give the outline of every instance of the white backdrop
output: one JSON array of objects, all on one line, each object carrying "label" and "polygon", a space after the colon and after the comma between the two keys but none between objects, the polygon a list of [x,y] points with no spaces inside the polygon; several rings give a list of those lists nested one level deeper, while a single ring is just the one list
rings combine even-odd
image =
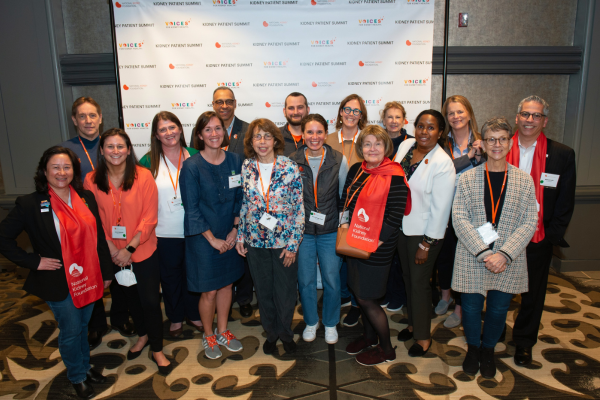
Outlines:
[{"label": "white backdrop", "polygon": [[236,116],[248,122],[260,117],[268,118],[280,125],[284,125],[283,107],[285,96],[294,91],[304,93],[313,112],[322,114],[330,123],[329,130],[333,132],[340,100],[349,94],[357,92],[366,102],[370,123],[380,123],[379,112],[387,101],[399,100],[407,110],[407,131],[412,132],[413,119],[421,110],[429,108],[434,10],[434,0],[263,0],[213,0],[170,2],[141,0],[113,2],[116,42],[125,129],[131,137],[139,158],[149,150],[151,120],[161,110],[171,111],[181,119],[188,142],[195,121],[202,112],[211,109],[212,93],[216,87],[226,85],[234,91],[238,104]]}]

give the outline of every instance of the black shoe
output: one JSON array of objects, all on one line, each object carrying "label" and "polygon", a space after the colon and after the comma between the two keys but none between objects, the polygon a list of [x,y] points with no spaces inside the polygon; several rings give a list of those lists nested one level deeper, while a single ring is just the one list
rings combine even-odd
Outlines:
[{"label": "black shoe", "polygon": [[491,379],[495,377],[497,371],[494,358],[494,348],[489,348],[481,347],[480,352],[480,370],[481,374],[484,378]]},{"label": "black shoe", "polygon": [[252,316],[253,312],[253,308],[251,304],[247,304],[245,305],[240,305],[239,310],[240,308],[240,313],[242,316],[243,317],[247,317],[245,318]]},{"label": "black shoe", "polygon": [[428,351],[431,348],[432,344],[431,342],[427,350],[424,350],[422,346],[416,342],[410,347],[408,351],[408,355],[411,357],[423,357]]},{"label": "black shoe", "polygon": [[532,348],[530,347],[525,347],[517,345],[514,357],[514,363],[518,366],[526,366],[532,363]]},{"label": "black shoe", "polygon": [[133,360],[139,357],[145,348],[149,345],[149,341],[148,341],[141,350],[140,350],[136,352],[128,351],[127,356],[127,360]]},{"label": "black shoe", "polygon": [[343,307],[351,305],[351,297],[344,297],[346,298],[341,298],[341,307]]},{"label": "black shoe", "polygon": [[263,352],[266,354],[272,354],[275,350],[277,347],[277,340],[273,341],[275,342],[271,342],[268,340],[266,340],[263,346]]},{"label": "black shoe", "polygon": [[88,399],[92,398],[95,394],[93,387],[86,381],[84,381],[78,384],[72,384],[74,389],[75,389],[77,396],[81,398]]},{"label": "black shoe", "polygon": [[127,337],[131,337],[136,336],[137,332],[133,323],[129,322],[124,323],[126,324],[118,325],[119,326],[113,325],[113,326],[122,336]]},{"label": "black shoe", "polygon": [[88,342],[90,351],[94,350],[96,348],[100,345],[102,341],[102,334],[96,331],[89,331],[88,334]]},{"label": "black shoe", "polygon": [[292,340],[288,342],[286,342],[282,340],[283,346],[284,349],[286,353],[293,353],[295,352],[297,347],[296,343]]},{"label": "black shoe", "polygon": [[397,336],[398,341],[405,342],[413,338],[413,332],[409,331],[408,328],[406,328],[399,332],[398,337]]},{"label": "black shoe", "polygon": [[352,327],[358,324],[358,320],[361,314],[360,308],[352,306],[350,310],[346,316],[343,320],[342,324],[348,327]]},{"label": "black shoe", "polygon": [[463,370],[466,374],[471,376],[475,376],[479,370],[480,351],[478,347],[474,345],[468,345],[468,351],[462,365]]},{"label": "black shoe", "polygon": [[106,382],[107,378],[100,373],[94,370],[95,369],[91,369],[86,373],[87,379],[85,380],[89,383],[102,384]]},{"label": "black shoe", "polygon": [[171,373],[173,369],[173,365],[171,362],[169,365],[165,366],[160,366],[155,359],[153,354],[152,353],[151,360],[157,365],[159,372],[160,375],[165,376]]},{"label": "black shoe", "polygon": [[232,316],[232,309],[230,308],[228,316],[228,322],[234,322],[235,320]]}]

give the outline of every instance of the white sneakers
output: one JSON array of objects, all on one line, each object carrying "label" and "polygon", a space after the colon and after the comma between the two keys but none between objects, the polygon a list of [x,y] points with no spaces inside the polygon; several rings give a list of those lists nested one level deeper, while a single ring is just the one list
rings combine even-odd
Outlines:
[{"label": "white sneakers", "polygon": [[[318,321],[314,326],[307,325],[303,333],[302,337],[305,342],[313,342],[316,338],[316,332],[320,325]],[[325,340],[327,344],[333,344],[337,343],[338,339],[338,335],[336,327],[325,327]]]}]

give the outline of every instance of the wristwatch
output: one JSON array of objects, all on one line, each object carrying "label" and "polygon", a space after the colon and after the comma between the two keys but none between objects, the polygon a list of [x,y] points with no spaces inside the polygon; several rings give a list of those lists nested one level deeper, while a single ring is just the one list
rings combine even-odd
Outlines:
[{"label": "wristwatch", "polygon": [[239,222],[238,224],[234,224],[233,227],[234,229],[239,230]]},{"label": "wristwatch", "polygon": [[136,251],[136,248],[132,246],[127,246],[125,249],[132,254]]}]

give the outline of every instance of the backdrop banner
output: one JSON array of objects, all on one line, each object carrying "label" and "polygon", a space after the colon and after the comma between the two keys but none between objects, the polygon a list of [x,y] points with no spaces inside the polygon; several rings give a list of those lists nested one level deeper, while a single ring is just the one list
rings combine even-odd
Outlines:
[{"label": "backdrop banner", "polygon": [[113,2],[115,26],[115,43],[125,128],[136,148],[136,156],[141,157],[149,150],[151,122],[155,114],[161,110],[174,112],[182,122],[188,143],[197,117],[203,112],[212,109],[212,93],[219,85],[233,89],[237,102],[236,116],[248,122],[260,117],[269,118],[279,126],[286,123],[283,111],[285,97],[292,92],[301,92],[307,97],[311,112],[321,114],[328,120],[330,133],[335,131],[339,103],[347,94],[358,93],[367,105],[369,123],[381,123],[379,112],[388,100],[400,101],[407,110],[406,129],[410,134],[413,130],[412,123],[419,112],[430,107],[434,0],[211,0],[170,2],[141,0]]}]

